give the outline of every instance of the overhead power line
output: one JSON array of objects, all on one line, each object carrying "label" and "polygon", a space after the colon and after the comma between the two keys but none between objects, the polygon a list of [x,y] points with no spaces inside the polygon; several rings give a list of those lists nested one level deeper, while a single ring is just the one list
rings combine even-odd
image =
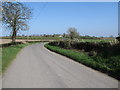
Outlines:
[{"label": "overhead power line", "polygon": [[36,17],[35,17],[33,22],[31,23],[34,23],[42,13],[46,6],[47,6],[48,2],[45,2],[43,6]]}]

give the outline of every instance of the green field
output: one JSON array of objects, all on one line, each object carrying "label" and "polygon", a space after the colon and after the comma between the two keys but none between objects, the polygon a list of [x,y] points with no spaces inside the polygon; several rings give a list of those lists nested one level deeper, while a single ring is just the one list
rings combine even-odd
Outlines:
[{"label": "green field", "polygon": [[[64,38],[66,37],[62,37],[54,36],[56,37],[48,36],[49,37],[41,36],[28,36],[30,37],[26,36],[17,36],[16,39],[22,39],[35,40],[69,40],[69,38],[68,37]],[[81,42],[114,42],[117,40],[114,38],[102,38],[100,39],[101,38],[96,38],[88,37],[90,38],[85,38],[85,36],[83,37],[84,36],[79,36],[82,38],[76,38]],[[1,39],[11,39],[11,37],[1,37]]]},{"label": "green field", "polygon": [[[17,36],[16,39],[23,39],[36,40],[60,40],[62,38],[60,37],[49,37],[37,36],[28,36],[30,37],[24,36],[23,37],[21,36],[22,37]],[[1,39],[11,39],[11,37],[1,37]]]},{"label": "green field", "polygon": [[102,42],[100,43],[105,42],[116,42],[116,39],[80,39],[80,42]]},{"label": "green field", "polygon": [[94,69],[98,70],[107,74],[114,77],[115,78],[119,79],[120,81],[120,76],[119,78],[120,74],[120,55],[114,56],[112,56],[108,58],[104,58],[100,56],[92,57],[87,54],[88,53],[78,51],[76,50],[64,49],[57,46],[52,46],[47,44],[44,46],[52,51],[56,52],[60,54],[70,58],[74,60],[90,67]]}]

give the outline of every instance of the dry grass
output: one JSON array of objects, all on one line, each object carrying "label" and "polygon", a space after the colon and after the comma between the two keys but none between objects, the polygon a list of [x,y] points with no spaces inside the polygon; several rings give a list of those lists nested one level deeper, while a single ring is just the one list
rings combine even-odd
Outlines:
[{"label": "dry grass", "polygon": [[[0,44],[4,44],[9,43],[13,40],[9,39],[0,39]],[[27,41],[42,41],[40,40],[33,40],[21,39],[17,39],[16,42],[21,42],[25,43]]]}]

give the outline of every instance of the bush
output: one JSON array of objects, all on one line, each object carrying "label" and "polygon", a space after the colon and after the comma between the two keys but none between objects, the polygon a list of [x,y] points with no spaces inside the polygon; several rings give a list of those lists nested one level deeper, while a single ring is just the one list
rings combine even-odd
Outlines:
[{"label": "bush", "polygon": [[96,56],[97,54],[97,52],[93,51],[91,51],[87,54],[90,56]]},{"label": "bush", "polygon": [[8,47],[12,45],[15,45],[22,44],[22,42],[14,42],[16,43],[11,43],[1,44],[0,47],[5,48],[3,47]]},{"label": "bush", "polygon": [[81,50],[87,52],[93,53],[93,51],[97,53],[99,55],[105,58],[109,57],[110,56],[119,55],[120,51],[120,43],[112,44],[108,42],[99,43],[91,42],[85,42],[71,41],[53,41],[55,42],[50,42],[49,45],[56,46],[58,46],[62,48],[69,49],[74,49]]},{"label": "bush", "polygon": [[[90,58],[86,57],[85,56],[83,60],[83,56],[85,55],[81,56],[83,55],[79,55],[79,58],[82,60],[79,60],[77,59],[78,55],[77,57],[74,53],[70,55],[68,55],[64,54],[64,55],[76,60],[77,61],[86,65],[95,69],[97,68],[97,70],[104,72],[106,72],[110,74],[108,75],[112,75],[116,77],[116,78],[120,78],[118,77],[120,74],[120,73],[117,72],[120,72],[120,68],[119,70],[120,66],[120,41],[119,43],[103,42],[102,43],[96,42],[98,43],[92,42],[85,42],[69,41],[57,41],[49,43],[49,45],[56,46],[60,47],[64,49],[73,49],[80,52],[78,53],[82,53],[79,51],[86,52]],[[97,65],[94,63],[92,62],[96,62],[99,64]],[[61,51],[59,52],[61,53],[63,52]],[[92,60],[90,59],[91,57],[92,59]],[[60,51],[56,51],[58,52]],[[87,63],[86,61],[87,59]]]},{"label": "bush", "polygon": [[[86,54],[86,53],[73,50],[65,49],[61,48],[58,46],[52,46],[48,44],[47,44],[44,46],[52,51],[56,52],[60,54],[70,58],[74,60],[83,64],[92,68],[108,74],[109,75],[114,77],[119,80],[120,80],[120,76],[119,78],[120,74],[120,55],[118,56],[116,56],[110,57],[106,59],[99,56],[91,57]],[[95,54],[94,50],[92,53]]]},{"label": "bush", "polygon": [[118,37],[115,38],[120,42],[120,36]]}]

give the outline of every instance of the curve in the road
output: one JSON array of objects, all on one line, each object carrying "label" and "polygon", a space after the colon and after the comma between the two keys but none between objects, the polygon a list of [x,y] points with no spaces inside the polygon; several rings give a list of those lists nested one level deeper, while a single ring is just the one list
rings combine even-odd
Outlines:
[{"label": "curve in the road", "polygon": [[115,79],[104,74],[87,67],[74,61],[70,59],[55,53],[50,51],[45,48],[43,43],[39,44],[36,44],[25,47],[17,56],[13,63],[5,73],[3,76],[3,88],[118,88],[118,81]]}]

